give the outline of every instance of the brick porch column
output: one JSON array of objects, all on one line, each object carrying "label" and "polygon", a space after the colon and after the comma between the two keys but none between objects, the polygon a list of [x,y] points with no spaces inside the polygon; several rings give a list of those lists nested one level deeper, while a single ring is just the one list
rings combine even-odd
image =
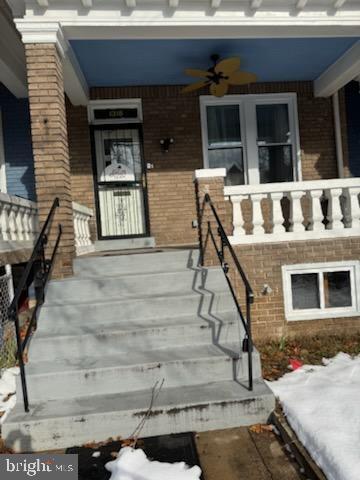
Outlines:
[{"label": "brick porch column", "polygon": [[215,250],[210,238],[207,238],[208,224],[209,220],[212,225],[212,230],[217,239],[217,225],[209,206],[204,201],[205,193],[209,194],[214,205],[225,230],[228,235],[231,233],[229,227],[231,223],[231,219],[228,202],[224,198],[224,178],[226,175],[226,168],[216,168],[214,169],[203,169],[195,171],[194,179],[196,192],[199,236],[199,242],[202,247],[204,255],[204,266],[218,265],[218,261]]},{"label": "brick porch column", "polygon": [[54,220],[50,242],[51,246],[57,232],[56,225],[61,222],[63,229],[62,237],[53,271],[53,278],[63,278],[73,275],[72,262],[75,252],[71,189],[71,185],[66,117],[62,59],[55,42],[47,44],[41,43],[35,44],[25,43],[28,80],[32,140],[34,159],[36,190],[39,211],[40,225],[44,222],[55,197],[60,197],[60,206]]}]

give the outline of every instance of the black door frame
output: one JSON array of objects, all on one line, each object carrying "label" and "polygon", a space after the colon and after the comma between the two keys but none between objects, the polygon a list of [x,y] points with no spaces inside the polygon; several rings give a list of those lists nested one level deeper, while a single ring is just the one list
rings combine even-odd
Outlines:
[{"label": "black door frame", "polygon": [[[123,123],[121,124],[110,124],[90,125],[91,149],[93,176],[95,203],[97,231],[98,240],[110,240],[148,237],[150,234],[149,207],[148,203],[147,170],[144,154],[143,141],[143,133],[142,124],[136,123]],[[95,138],[95,131],[100,130],[124,130],[126,129],[134,129],[138,131],[139,137],[142,172],[142,177],[141,181],[143,196],[145,223],[145,231],[143,234],[127,235],[103,236],[101,229],[100,207],[99,200],[99,188],[96,153]],[[121,183],[122,186],[131,185],[138,182],[99,182],[102,184],[109,186],[117,186]],[[145,186],[142,179],[145,178]]]}]

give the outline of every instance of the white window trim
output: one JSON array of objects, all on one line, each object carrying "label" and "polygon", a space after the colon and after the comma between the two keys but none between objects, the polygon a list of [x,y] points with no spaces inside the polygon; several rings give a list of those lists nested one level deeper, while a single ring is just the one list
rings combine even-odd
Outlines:
[{"label": "white window trim", "polygon": [[[350,261],[334,262],[303,264],[291,265],[286,265],[282,266],[282,274],[285,314],[286,321],[293,321],[312,320],[326,318],[338,318],[356,316],[360,316],[359,308],[360,304],[359,290],[360,284],[360,262],[355,260]],[[320,293],[320,309],[293,310],[292,302],[291,274],[335,272],[337,271],[350,271],[350,277],[351,287],[352,307],[324,308],[323,301],[323,277],[321,274],[319,287]]]},{"label": "white window trim", "polygon": [[2,120],[2,116],[1,107],[0,110],[0,191],[6,193],[7,191],[6,169],[5,153],[4,148],[3,126]]},{"label": "white window trim", "polygon": [[[88,109],[88,118],[89,124],[96,125],[103,124],[119,124],[142,123],[143,118],[142,111],[142,102],[141,98],[136,98],[132,99],[119,99],[97,100],[93,100],[89,102]],[[106,109],[108,108],[132,108],[136,108],[138,113],[136,118],[128,119],[95,119],[94,111],[98,109]]]},{"label": "white window trim", "polygon": [[[256,113],[256,105],[267,104],[287,103],[289,108],[289,123],[291,135],[292,152],[294,161],[294,181],[302,181],[301,157],[300,140],[298,121],[297,94],[293,92],[288,93],[270,94],[259,94],[229,95],[219,98],[209,95],[199,96],[203,155],[203,160],[204,168],[209,168],[208,151],[208,136],[206,107],[211,105],[239,105],[240,110],[240,123],[245,175],[245,184],[259,184],[260,182],[258,159],[257,130]],[[241,104],[244,108],[240,108]]]}]

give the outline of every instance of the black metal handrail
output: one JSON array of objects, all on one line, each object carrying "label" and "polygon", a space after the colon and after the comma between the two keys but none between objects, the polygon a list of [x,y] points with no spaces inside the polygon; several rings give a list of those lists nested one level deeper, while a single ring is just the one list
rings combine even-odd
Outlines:
[{"label": "black metal handrail", "polygon": [[[248,387],[250,391],[253,390],[253,377],[252,358],[253,346],[251,328],[251,305],[254,301],[254,294],[246,275],[236,255],[225,231],[221,221],[209,194],[205,193],[204,203],[209,205],[217,224],[217,232],[220,239],[220,249],[218,246],[214,234],[212,230],[210,221],[207,222],[207,234],[211,239],[226,279],[229,288],[236,306],[240,319],[244,328],[245,334],[242,344],[242,351],[248,353]],[[225,259],[225,247],[229,252],[245,288],[246,304],[246,314],[244,315],[233,285],[229,276],[229,266]],[[202,251],[202,259],[204,253]]]},{"label": "black metal handrail", "polygon": [[[19,364],[24,404],[25,411],[29,412],[29,404],[24,361],[24,351],[36,322],[38,309],[44,303],[45,295],[45,288],[51,272],[62,233],[62,229],[61,224],[58,224],[58,232],[53,250],[49,259],[46,259],[45,248],[48,242],[48,234],[51,228],[53,218],[56,210],[59,206],[59,199],[55,198],[51,208],[36,242],[31,256],[27,264],[19,282],[8,310],[9,319],[14,321],[17,346],[17,356]],[[35,298],[36,302],[23,342],[21,338],[20,326],[18,313],[20,300],[22,292],[29,278],[33,274],[35,290]]]}]

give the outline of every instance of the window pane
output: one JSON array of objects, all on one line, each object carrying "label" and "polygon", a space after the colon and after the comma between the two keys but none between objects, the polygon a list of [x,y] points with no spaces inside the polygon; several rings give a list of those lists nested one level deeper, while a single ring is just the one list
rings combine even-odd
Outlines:
[{"label": "window pane", "polygon": [[225,178],[225,185],[244,185],[244,170],[243,161],[242,148],[226,148],[224,149],[214,149],[208,151],[209,167],[212,168],[219,168],[219,167],[227,169],[227,175]]},{"label": "window pane", "polygon": [[220,143],[241,142],[239,105],[224,105],[222,106],[207,106],[207,113],[208,139],[209,146]]},{"label": "window pane", "polygon": [[291,275],[292,300],[293,300],[293,309],[305,309],[320,308],[319,290],[318,283],[318,273],[308,273],[306,274],[295,274]]},{"label": "window pane", "polygon": [[324,272],[324,287],[325,303],[325,307],[329,308],[336,307],[344,307],[352,305],[351,293],[350,272],[348,271],[342,271],[338,272]]},{"label": "window pane", "polygon": [[259,161],[260,183],[268,183],[279,182],[294,181],[293,171],[292,152],[291,146],[272,146],[270,147],[259,147]]},{"label": "window pane", "polygon": [[277,104],[273,105],[256,105],[258,137],[258,142],[275,143],[288,143],[290,139],[289,130],[288,104]]}]

